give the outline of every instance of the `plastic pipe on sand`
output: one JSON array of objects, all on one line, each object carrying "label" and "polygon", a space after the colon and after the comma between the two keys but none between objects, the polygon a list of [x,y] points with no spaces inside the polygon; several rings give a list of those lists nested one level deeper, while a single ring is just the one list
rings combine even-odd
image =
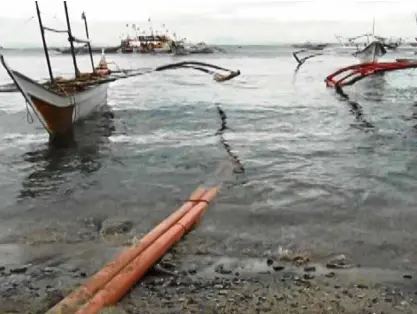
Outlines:
[{"label": "plastic pipe on sand", "polygon": [[147,271],[156,262],[177,242],[178,242],[185,233],[190,230],[193,226],[201,217],[208,205],[208,202],[213,199],[217,193],[218,187],[210,189],[203,197],[207,202],[201,202],[196,205],[165,233],[139,255],[127,266],[119,273],[101,290],[86,304],[79,309],[75,314],[95,314],[105,307],[117,303],[129,290]]},{"label": "plastic pipe on sand", "polygon": [[208,200],[204,196],[210,192],[209,190],[201,188],[197,188],[191,195],[189,199],[192,201],[187,201],[176,211],[158,225],[140,240],[132,246],[124,251],[111,262],[106,265],[98,272],[94,275],[84,284],[73,292],[47,312],[44,314],[59,314],[74,313],[78,308],[84,304],[98,291],[103,287],[118,273],[127,265],[132,261],[150,245],[168,230],[198,203],[194,202],[200,200],[203,196],[206,201]]}]

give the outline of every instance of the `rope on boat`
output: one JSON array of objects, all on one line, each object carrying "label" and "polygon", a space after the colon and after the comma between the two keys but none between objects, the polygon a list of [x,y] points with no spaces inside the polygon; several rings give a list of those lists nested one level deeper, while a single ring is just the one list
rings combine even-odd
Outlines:
[{"label": "rope on boat", "polygon": [[29,106],[30,106],[28,102],[29,101],[25,101],[26,110],[27,114],[27,121],[29,124],[33,124],[34,122],[34,120],[32,114],[30,112]]},{"label": "rope on boat", "polygon": [[[240,70],[235,71],[211,64],[193,61],[182,61],[184,62],[173,63],[161,66],[156,68],[143,71],[142,69],[121,69],[116,65],[119,69],[115,71],[111,71],[109,78],[103,78],[99,80],[95,79],[91,76],[85,75],[86,77],[81,79],[79,78],[75,80],[73,79],[58,81],[54,82],[59,84],[58,88],[60,89],[66,86],[76,86],[81,88],[96,85],[102,84],[118,80],[119,79],[123,79],[167,70],[182,69],[192,69],[213,75],[214,80],[218,82],[222,82],[230,80],[240,75]],[[18,90],[14,83],[8,83],[0,86],[0,92],[17,92]],[[210,68],[224,71],[228,74],[221,74],[208,68]],[[44,83],[44,86],[54,87],[47,83]]]},{"label": "rope on boat", "polygon": [[293,56],[297,62],[298,64],[296,70],[297,71],[307,60],[317,56],[323,55],[323,53],[318,53],[312,54],[300,59],[298,56],[299,53],[306,52],[309,50],[307,49],[303,49],[293,52]]},{"label": "rope on boat", "polygon": [[374,128],[374,125],[368,121],[364,118],[363,113],[362,107],[358,102],[354,101],[352,101],[346,93],[344,93],[343,89],[338,85],[336,85],[335,88],[336,93],[342,97],[343,99],[347,101],[351,109],[350,111],[353,113],[357,121],[361,123],[361,125],[365,128]]},{"label": "rope on boat", "polygon": [[[158,72],[167,70],[182,69],[192,69],[200,71],[205,73],[214,75],[214,81],[221,82],[230,80],[240,75],[240,70],[235,71],[218,66],[211,64],[201,62],[191,61],[182,61],[184,62],[173,63],[157,67],[158,68],[151,69],[147,71],[143,71],[134,73],[134,70],[130,70],[132,73],[117,77],[116,79],[120,79],[137,76],[148,74],[154,72]],[[224,71],[228,73],[227,75],[221,74],[207,68],[211,68]]]},{"label": "rope on boat", "polygon": [[220,129],[215,134],[220,136],[220,142],[225,149],[228,155],[230,156],[233,163],[235,167],[234,167],[233,171],[236,173],[245,173],[245,169],[239,158],[236,154],[232,152],[231,146],[229,145],[224,137],[224,131],[228,129],[230,129],[227,125],[227,117],[225,113],[219,105],[216,105],[217,111],[220,117],[221,121],[221,125]]}]

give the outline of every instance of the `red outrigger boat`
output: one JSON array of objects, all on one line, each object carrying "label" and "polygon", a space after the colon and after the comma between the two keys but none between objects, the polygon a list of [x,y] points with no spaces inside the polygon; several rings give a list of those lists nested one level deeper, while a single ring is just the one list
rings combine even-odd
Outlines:
[{"label": "red outrigger boat", "polygon": [[[400,70],[417,68],[417,59],[397,59],[391,62],[378,62],[378,59],[384,55],[386,51],[380,43],[374,42],[362,51],[356,53],[357,57],[364,62],[342,68],[327,76],[325,79],[326,86],[330,87],[339,88],[346,86],[352,85],[358,81],[372,75],[385,73],[386,72]],[[362,57],[358,55],[362,53]]]},{"label": "red outrigger boat", "polygon": [[[325,78],[326,85],[329,87],[341,87],[345,86],[352,85],[358,81],[375,74],[398,70],[417,68],[417,61],[404,59],[398,59],[393,62],[371,62],[353,65],[340,69]],[[345,74],[341,77],[339,76]]]}]

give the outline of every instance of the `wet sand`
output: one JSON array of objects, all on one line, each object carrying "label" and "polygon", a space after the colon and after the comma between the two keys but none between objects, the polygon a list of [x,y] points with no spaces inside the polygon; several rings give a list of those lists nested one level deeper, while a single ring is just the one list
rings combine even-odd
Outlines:
[{"label": "wet sand", "polygon": [[[294,252],[279,249],[276,254],[269,251],[260,252],[257,247],[248,247],[241,255],[227,256],[217,250],[217,244],[213,238],[192,232],[166,254],[159,264],[116,305],[101,312],[117,314],[136,313],[332,313],[417,313],[417,308],[414,298],[417,293],[412,275],[389,270],[367,268],[356,264],[347,256],[339,254],[325,260],[314,258],[306,252]],[[98,224],[92,220],[84,220],[85,230],[79,229],[75,237],[67,237],[62,230],[50,228],[35,230],[29,235],[14,239],[25,243],[0,245],[1,255],[6,257],[4,266],[0,266],[0,313],[44,313],[68,294],[114,255],[141,235],[130,222],[122,219],[112,219]],[[11,264],[19,254],[22,264]]]}]

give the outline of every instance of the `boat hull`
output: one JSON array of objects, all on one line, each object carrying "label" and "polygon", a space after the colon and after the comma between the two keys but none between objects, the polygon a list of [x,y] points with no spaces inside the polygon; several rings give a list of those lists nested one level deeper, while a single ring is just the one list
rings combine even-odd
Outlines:
[{"label": "boat hull", "polygon": [[84,91],[78,92],[64,96],[55,93],[48,90],[41,85],[26,79],[15,72],[15,76],[17,80],[16,84],[26,91],[27,94],[30,98],[33,105],[32,108],[42,120],[44,126],[46,125],[48,131],[55,135],[67,133],[71,130],[74,123],[87,117],[96,110],[107,102],[107,92],[109,83],[105,83],[100,85],[90,87]]},{"label": "boat hull", "polygon": [[9,69],[2,56],[1,60],[6,70],[20,92],[32,109],[44,127],[52,137],[57,138],[61,136],[65,137],[72,132],[74,123],[87,117],[107,102],[107,93],[110,82],[104,82],[100,84],[87,87],[84,90],[71,93],[67,91],[63,94],[48,89],[44,86],[20,73],[20,72]]},{"label": "boat hull", "polygon": [[354,56],[361,62],[359,63],[364,63],[377,62],[380,58],[386,54],[386,50],[382,44],[379,42],[375,41],[371,43],[368,46],[361,50],[354,53]]}]

